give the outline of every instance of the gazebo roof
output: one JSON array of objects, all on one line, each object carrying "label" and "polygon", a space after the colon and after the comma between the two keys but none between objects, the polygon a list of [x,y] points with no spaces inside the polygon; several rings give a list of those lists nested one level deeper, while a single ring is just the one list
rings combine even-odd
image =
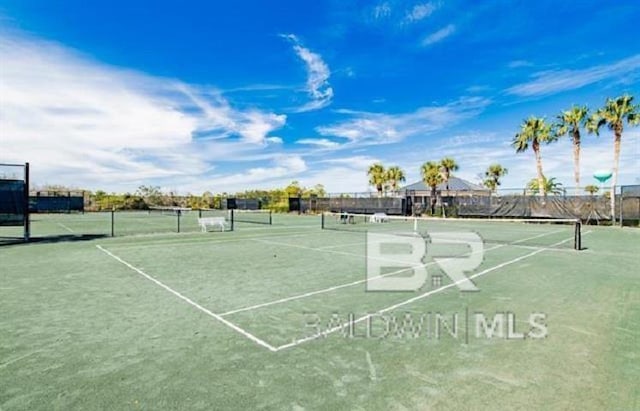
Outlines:
[{"label": "gazebo roof", "polygon": [[[451,176],[448,183],[449,191],[491,191],[486,188],[479,185],[475,184],[454,176]],[[407,191],[429,191],[432,189],[426,185],[423,181],[419,181],[412,184],[406,186],[401,189]],[[437,186],[437,191],[446,191],[446,183],[442,183]]]}]

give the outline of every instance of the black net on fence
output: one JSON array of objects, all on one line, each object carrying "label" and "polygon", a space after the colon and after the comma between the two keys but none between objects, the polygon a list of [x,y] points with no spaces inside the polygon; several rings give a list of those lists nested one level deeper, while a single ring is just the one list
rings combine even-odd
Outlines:
[{"label": "black net on fence", "polygon": [[487,197],[481,202],[469,202],[457,206],[457,215],[463,217],[498,217],[521,218],[579,218],[583,220],[603,220],[610,219],[610,211],[608,199],[602,196],[549,196],[543,197],[535,196],[512,195],[508,196],[497,196]]},{"label": "black net on fence", "polygon": [[226,209],[253,210],[258,210],[262,208],[263,202],[262,200],[253,198],[249,199],[250,198],[226,198]]},{"label": "black net on fence", "polygon": [[300,212],[343,212],[367,214],[381,212],[390,215],[403,215],[407,213],[406,206],[406,198],[394,197],[369,198],[363,197],[354,198],[346,197],[336,197],[334,198],[313,198],[300,200]]},{"label": "black net on fence", "polygon": [[621,186],[620,203],[620,217],[621,221],[640,221],[640,185],[628,185],[626,186]]},{"label": "black net on fence", "polygon": [[0,180],[0,225],[5,226],[20,226],[24,224],[25,216],[27,209],[25,202],[25,182],[21,180]]},{"label": "black net on fence", "polygon": [[31,212],[38,213],[59,213],[80,212],[84,211],[84,195],[72,195],[69,193],[57,193],[52,195],[37,195],[29,197],[29,207]]}]

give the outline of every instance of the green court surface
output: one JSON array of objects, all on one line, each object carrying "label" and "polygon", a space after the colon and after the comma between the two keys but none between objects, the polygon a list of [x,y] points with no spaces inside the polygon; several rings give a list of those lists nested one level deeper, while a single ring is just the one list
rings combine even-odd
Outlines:
[{"label": "green court surface", "polygon": [[434,259],[423,259],[420,264],[428,273],[428,279],[418,291],[367,291],[366,267],[372,258],[385,267],[380,278],[407,277],[406,267],[391,257],[373,257],[367,251],[367,231],[402,235],[405,225],[378,225],[366,230],[349,225],[347,230],[321,230],[320,217],[273,215],[273,225],[237,223],[234,231],[200,233],[194,216],[183,219],[180,234],[174,232],[174,217],[132,215],[116,237],[109,237],[110,221],[104,214],[34,216],[33,235],[48,236],[50,241],[0,247],[0,410],[71,409],[203,409],[345,410],[464,409],[640,410],[640,280],[638,272],[640,229],[582,226],[583,251],[572,250],[573,226],[469,224],[461,228],[487,238],[479,265],[469,272],[479,291],[461,292]]}]

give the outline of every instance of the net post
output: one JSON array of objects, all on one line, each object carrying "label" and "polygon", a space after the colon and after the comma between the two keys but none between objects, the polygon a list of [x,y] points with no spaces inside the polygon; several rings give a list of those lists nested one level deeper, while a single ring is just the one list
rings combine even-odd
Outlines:
[{"label": "net post", "polygon": [[198,209],[198,218],[202,218],[202,209]]},{"label": "net post", "polygon": [[269,210],[269,225],[272,225],[272,210]]},{"label": "net post", "polygon": [[177,211],[176,209],[177,223],[177,233],[180,233],[180,227],[181,211],[179,208]]},{"label": "net post", "polygon": [[31,237],[30,228],[30,223],[29,200],[29,195],[30,179],[29,175],[30,171],[30,166],[28,161],[24,165],[24,219],[24,241],[26,242],[30,241],[30,235]]},{"label": "net post", "polygon": [[234,220],[235,214],[234,209],[231,209],[230,212],[230,231],[234,231]]},{"label": "net post", "polygon": [[111,237],[114,237],[115,235],[115,207],[112,207],[111,210]]},{"label": "net post", "polygon": [[325,229],[325,214],[324,211],[321,215],[321,229]]},{"label": "net post", "polygon": [[579,251],[582,249],[581,240],[581,221],[577,220],[575,224],[574,245],[574,249]]}]

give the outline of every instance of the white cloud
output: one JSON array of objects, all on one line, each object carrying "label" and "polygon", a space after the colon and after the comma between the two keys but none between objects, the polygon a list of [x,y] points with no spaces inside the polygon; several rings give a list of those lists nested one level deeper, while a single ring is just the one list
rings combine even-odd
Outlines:
[{"label": "white cloud", "polygon": [[507,64],[508,68],[515,68],[528,67],[533,66],[533,63],[530,62],[526,60],[515,60],[511,61]]},{"label": "white cloud", "polygon": [[324,148],[334,148],[339,146],[341,145],[337,142],[327,139],[323,138],[317,139],[312,138],[308,138],[306,139],[301,139],[296,141],[296,144],[309,145],[316,146]]},{"label": "white cloud", "polygon": [[308,172],[298,180],[305,186],[312,186],[316,184],[323,184],[328,192],[333,193],[341,193],[350,192],[350,193],[371,191],[372,189],[368,184],[368,178],[366,173],[369,166],[379,160],[378,158],[369,156],[352,156],[338,158],[321,160],[310,166]]},{"label": "white cloud", "polygon": [[[297,175],[306,171],[308,167],[306,163],[302,157],[295,155],[279,155],[274,157],[269,167],[255,167],[249,168],[241,173],[212,175],[210,179],[215,191],[225,191],[229,192],[239,190],[258,188],[268,186],[281,186],[286,181],[290,182]],[[193,188],[199,189],[199,186]]]},{"label": "white cloud", "polygon": [[373,14],[373,18],[377,20],[384,19],[390,17],[392,11],[391,7],[388,2],[384,2],[377,4],[374,8],[372,14]]},{"label": "white cloud", "polygon": [[410,136],[428,134],[442,129],[446,126],[450,126],[460,121],[476,115],[491,102],[481,98],[465,98],[443,106],[436,106],[422,107],[411,113],[391,114],[363,112],[356,112],[345,110],[338,111],[350,115],[351,119],[331,125],[318,127],[315,131],[324,136],[332,136],[347,139],[349,144],[356,145],[387,144],[399,142]]},{"label": "white cloud", "polygon": [[423,46],[427,46],[435,44],[445,39],[455,33],[456,29],[455,25],[451,24],[425,37],[422,43]]},{"label": "white cloud", "polygon": [[[218,94],[210,95],[201,95],[194,87],[183,84],[177,84],[174,88],[189,99],[189,103],[193,104],[199,111],[197,129],[217,137],[226,137],[236,135],[242,137],[246,142],[257,144],[265,144],[269,133],[282,127],[286,122],[286,116],[254,110],[241,111],[232,108],[228,102]],[[185,111],[190,107],[185,104],[177,109]]]},{"label": "white cloud", "polygon": [[353,168],[361,169],[365,173],[369,166],[374,163],[380,161],[378,157],[365,156],[362,155],[358,156],[345,157],[330,159],[322,160],[321,162],[326,164],[339,165],[349,166]]},{"label": "white cloud", "polygon": [[300,59],[305,63],[307,70],[307,77],[306,90],[311,99],[308,103],[297,109],[298,113],[320,109],[329,105],[333,97],[333,90],[328,81],[331,74],[330,69],[319,54],[313,52],[309,49],[304,47],[296,36],[291,34],[281,36],[292,43],[294,50]]},{"label": "white cloud", "polygon": [[30,38],[20,34],[0,30],[0,139],[3,145],[2,156],[4,161],[32,163],[34,181],[111,189],[133,190],[137,184],[150,181],[171,181],[210,172],[220,159],[229,159],[264,149],[267,142],[278,143],[277,138],[268,135],[285,124],[287,116],[256,110],[237,110],[218,93],[170,79],[159,78],[102,64],[56,43]]},{"label": "white cloud", "polygon": [[425,3],[417,4],[406,14],[405,21],[410,23],[419,21],[424,19],[430,16],[433,12],[437,10],[437,5],[432,2]]},{"label": "white cloud", "polygon": [[275,136],[271,137],[267,137],[266,140],[268,143],[275,144],[283,144],[283,139],[280,137]]},{"label": "white cloud", "polygon": [[640,70],[640,54],[638,54],[611,64],[594,66],[586,69],[570,70],[564,69],[539,72],[533,75],[533,80],[510,87],[505,91],[509,94],[520,96],[539,96],[552,94],[564,91],[577,89],[605,80],[612,80],[619,81],[625,76],[630,76],[637,75]]}]

